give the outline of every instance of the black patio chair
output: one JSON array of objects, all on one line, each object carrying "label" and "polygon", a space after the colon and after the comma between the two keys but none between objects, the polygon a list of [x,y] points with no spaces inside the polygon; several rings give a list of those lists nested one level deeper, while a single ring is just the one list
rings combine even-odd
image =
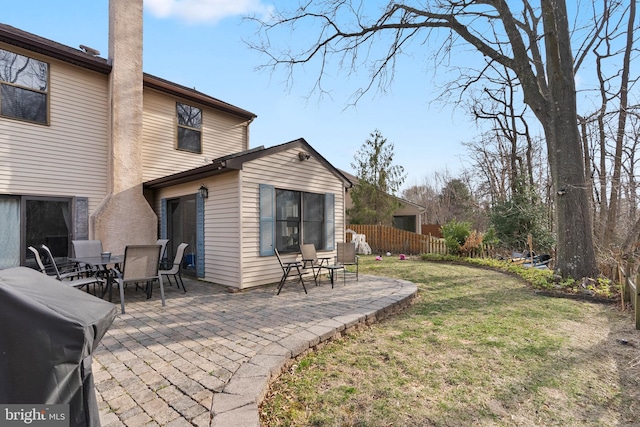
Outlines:
[{"label": "black patio chair", "polygon": [[302,275],[301,269],[303,265],[301,262],[297,261],[287,262],[282,262],[281,258],[277,249],[274,249],[276,256],[281,267],[283,271],[283,274],[280,280],[278,287],[277,295],[279,295],[282,288],[285,282],[293,270],[295,269],[302,285],[304,290],[305,294],[307,294],[307,292]]},{"label": "black patio chair", "polygon": [[87,278],[79,276],[79,271],[70,271],[65,273],[61,273],[51,252],[46,245],[41,245],[41,249],[45,252],[46,256],[47,262],[44,262],[38,250],[32,246],[27,247],[33,254],[39,269],[44,274],[50,276],[67,285],[80,289],[85,287],[88,293],[90,284],[98,285],[102,288],[105,282],[103,279],[95,276]]}]

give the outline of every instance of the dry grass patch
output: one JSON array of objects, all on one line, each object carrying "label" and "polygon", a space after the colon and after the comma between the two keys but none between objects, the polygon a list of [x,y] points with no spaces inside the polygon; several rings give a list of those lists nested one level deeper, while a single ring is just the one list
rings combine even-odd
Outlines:
[{"label": "dry grass patch", "polygon": [[361,272],[410,280],[420,287],[415,304],[404,313],[341,339],[301,359],[272,385],[270,393],[261,406],[262,424],[270,426],[552,426],[599,426],[638,425],[640,418],[640,337],[633,328],[629,313],[620,313],[615,305],[607,305],[536,295],[519,280],[498,272],[455,265],[386,259],[379,263],[368,257],[362,261]]}]

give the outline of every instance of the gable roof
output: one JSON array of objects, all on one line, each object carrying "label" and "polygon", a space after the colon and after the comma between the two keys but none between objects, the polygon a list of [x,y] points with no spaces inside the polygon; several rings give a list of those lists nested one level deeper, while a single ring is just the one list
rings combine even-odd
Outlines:
[{"label": "gable roof", "polygon": [[[0,41],[18,47],[66,62],[80,67],[107,75],[111,73],[112,67],[107,59],[95,56],[82,50],[73,48],[5,24],[0,23]],[[232,105],[195,90],[146,73],[143,73],[143,86],[153,89],[200,104],[204,106],[239,116],[248,120],[256,119],[257,115],[248,111]]]},{"label": "gable roof", "polygon": [[144,87],[153,89],[198,103],[211,108],[233,114],[244,118],[248,120],[256,119],[257,115],[248,111],[210,96],[198,91],[146,73],[144,73],[143,80]]},{"label": "gable roof", "polygon": [[148,181],[143,184],[145,189],[157,189],[193,181],[228,172],[235,170],[241,170],[245,162],[251,161],[278,153],[286,150],[298,148],[308,153],[327,168],[330,172],[340,179],[347,188],[351,187],[353,184],[340,170],[336,168],[307,143],[303,138],[267,148],[261,146],[248,150],[228,155],[214,159],[209,164],[185,171]]}]

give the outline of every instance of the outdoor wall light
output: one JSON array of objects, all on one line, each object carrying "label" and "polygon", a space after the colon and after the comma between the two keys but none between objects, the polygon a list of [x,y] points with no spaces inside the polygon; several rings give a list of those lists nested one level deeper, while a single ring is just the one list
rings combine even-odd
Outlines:
[{"label": "outdoor wall light", "polygon": [[208,189],[203,183],[198,190],[198,193],[201,198],[206,199],[208,198]]},{"label": "outdoor wall light", "polygon": [[310,157],[310,155],[308,153],[301,151],[298,153],[298,157],[300,161],[308,160]]}]

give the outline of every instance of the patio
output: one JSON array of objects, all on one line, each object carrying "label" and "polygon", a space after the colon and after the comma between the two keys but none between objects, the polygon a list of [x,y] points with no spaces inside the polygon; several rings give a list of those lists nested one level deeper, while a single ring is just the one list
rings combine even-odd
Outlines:
[{"label": "patio", "polygon": [[418,289],[408,281],[360,275],[360,281],[348,276],[346,286],[338,276],[334,290],[325,277],[317,288],[308,283],[306,296],[300,284],[287,283],[278,297],[274,285],[231,294],[223,287],[193,280],[185,280],[187,294],[173,286],[166,286],[166,308],[160,305],[159,291],[155,288],[152,300],[146,300],[144,292],[129,287],[126,293],[127,311],[125,315],[119,314],[94,354],[93,371],[102,427],[167,425],[174,426],[259,426],[258,405],[268,388],[270,380],[281,372],[293,358],[345,331],[383,318],[409,304]]}]

